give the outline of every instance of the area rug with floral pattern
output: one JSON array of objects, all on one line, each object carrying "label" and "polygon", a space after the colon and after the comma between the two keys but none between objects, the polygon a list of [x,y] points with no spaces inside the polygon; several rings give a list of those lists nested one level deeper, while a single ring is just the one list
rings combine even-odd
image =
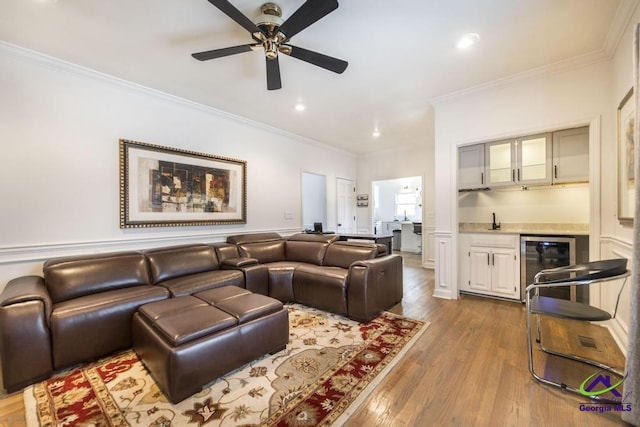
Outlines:
[{"label": "area rug with floral pattern", "polygon": [[122,352],[93,363],[65,371],[47,380],[29,387],[23,392],[28,426],[190,426],[295,426],[338,425],[346,420],[426,329],[429,324],[385,312],[365,325],[340,316],[297,304],[287,305],[290,322],[290,339],[286,350],[259,359],[212,382],[199,393],[177,404],[171,404],[158,388],[144,366],[132,350]]}]

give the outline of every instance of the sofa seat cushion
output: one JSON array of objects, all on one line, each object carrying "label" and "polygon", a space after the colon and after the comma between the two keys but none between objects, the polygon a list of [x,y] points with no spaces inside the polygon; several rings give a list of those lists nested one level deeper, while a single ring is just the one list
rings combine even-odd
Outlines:
[{"label": "sofa seat cushion", "polygon": [[175,278],[160,282],[157,284],[168,289],[173,297],[189,295],[209,289],[225,286],[238,286],[244,288],[245,285],[243,272],[236,270],[214,270]]},{"label": "sofa seat cushion", "polygon": [[233,286],[227,286],[200,292],[194,295],[204,303],[214,305],[227,299],[238,297],[238,296],[251,294],[251,292],[245,289]]},{"label": "sofa seat cushion", "polygon": [[347,301],[348,269],[337,267],[324,267],[309,265],[304,265],[297,268],[294,273],[293,280],[293,290],[296,301],[303,304],[308,305],[340,314],[347,315]]},{"label": "sofa seat cushion", "polygon": [[146,285],[109,291],[77,298],[54,305],[50,321],[52,340],[54,368],[58,369],[101,356],[131,346],[131,321],[133,314],[141,305],[152,302],[166,299],[170,296],[167,290],[158,286]]}]

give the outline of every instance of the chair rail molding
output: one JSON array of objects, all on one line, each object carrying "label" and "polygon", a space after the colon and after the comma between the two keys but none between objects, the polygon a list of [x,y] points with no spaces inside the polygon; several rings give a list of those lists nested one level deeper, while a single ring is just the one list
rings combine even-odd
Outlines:
[{"label": "chair rail molding", "polygon": [[133,251],[165,246],[199,243],[208,243],[225,242],[227,235],[245,233],[276,232],[284,236],[288,236],[300,232],[299,228],[286,229],[244,230],[213,232],[175,236],[142,236],[134,238],[120,239],[110,239],[89,241],[46,243],[18,246],[10,246],[0,247],[0,293],[4,288],[7,282],[16,277],[27,275],[42,275],[42,264],[48,259],[61,257],[124,251]]}]

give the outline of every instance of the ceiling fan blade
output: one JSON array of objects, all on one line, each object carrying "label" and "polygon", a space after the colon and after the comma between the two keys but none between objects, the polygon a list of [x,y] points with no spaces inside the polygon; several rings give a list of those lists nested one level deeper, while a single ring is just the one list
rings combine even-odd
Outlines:
[{"label": "ceiling fan blade", "polygon": [[312,51],[291,45],[283,45],[291,49],[282,49],[281,52],[288,55],[301,60],[323,68],[336,73],[340,74],[344,72],[348,65],[347,61],[342,60]]},{"label": "ceiling fan blade", "polygon": [[208,0],[210,3],[228,16],[248,31],[253,35],[257,32],[266,35],[263,30],[258,27],[247,17],[235,7],[227,0]]},{"label": "ceiling fan blade", "polygon": [[339,7],[337,0],[307,0],[304,4],[279,27],[278,31],[282,33],[286,36],[285,40],[289,39],[301,31],[319,20]]},{"label": "ceiling fan blade", "polygon": [[259,47],[259,44],[246,44],[242,45],[207,51],[195,53],[191,55],[196,59],[202,61],[223,57],[236,54],[252,51],[255,47]]},{"label": "ceiling fan blade", "polygon": [[282,88],[281,81],[280,70],[278,57],[277,56],[273,59],[266,59],[267,82],[267,86],[268,90],[276,90]]}]

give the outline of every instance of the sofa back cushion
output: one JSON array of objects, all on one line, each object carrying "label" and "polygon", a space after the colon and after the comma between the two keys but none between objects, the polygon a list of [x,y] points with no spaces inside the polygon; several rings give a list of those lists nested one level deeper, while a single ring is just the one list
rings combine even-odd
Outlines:
[{"label": "sofa back cushion", "polygon": [[283,261],[285,260],[285,240],[272,240],[274,241],[269,241],[253,243],[244,243],[238,244],[239,253],[241,257],[255,258],[261,263],[267,263]]},{"label": "sofa back cushion", "polygon": [[52,259],[45,262],[43,268],[45,284],[54,304],[87,295],[123,288],[141,285],[147,285],[151,283],[148,266],[144,254],[137,252],[120,252],[114,253]]},{"label": "sofa back cushion", "polygon": [[219,269],[219,264],[214,249],[210,246],[202,244],[174,246],[148,250],[144,252],[149,262],[151,277],[153,284],[177,277]]},{"label": "sofa back cushion", "polygon": [[222,264],[225,260],[229,259],[238,258],[240,257],[238,249],[236,245],[228,243],[217,242],[217,243],[208,244],[214,249],[216,254],[219,264]]},{"label": "sofa back cushion", "polygon": [[373,259],[378,256],[378,249],[377,245],[368,243],[360,243],[339,241],[329,245],[325,254],[323,265],[328,266],[333,266],[347,268],[355,261],[359,261]]},{"label": "sofa back cushion", "polygon": [[227,237],[227,243],[236,244],[252,243],[256,243],[278,241],[283,240],[282,236],[277,233],[271,232],[265,233],[255,233],[239,235],[233,235]]},{"label": "sofa back cushion", "polygon": [[317,265],[322,265],[326,250],[329,245],[325,243],[313,242],[287,241],[286,244],[286,260],[290,261],[307,263]]},{"label": "sofa back cushion", "polygon": [[317,265],[322,265],[325,254],[329,244],[337,239],[337,235],[307,234],[300,233],[289,237],[286,242],[286,261],[302,262]]},{"label": "sofa back cushion", "polygon": [[255,258],[261,263],[267,263],[285,261],[285,243],[282,237],[277,233],[271,231],[266,233],[255,233],[249,234],[228,236],[226,242],[237,245],[239,257]]}]

